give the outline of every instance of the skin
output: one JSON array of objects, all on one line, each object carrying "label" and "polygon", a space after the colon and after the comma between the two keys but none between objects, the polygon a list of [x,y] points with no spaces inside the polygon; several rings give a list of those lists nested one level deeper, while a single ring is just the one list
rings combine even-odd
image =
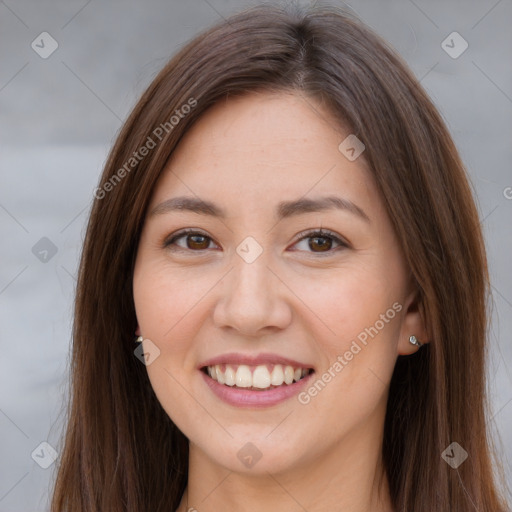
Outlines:
[{"label": "skin", "polygon": [[[147,368],[151,384],[165,411],[190,441],[189,484],[178,511],[193,509],[203,512],[223,510],[265,511],[270,510],[301,511],[388,512],[393,510],[380,454],[389,385],[397,355],[408,355],[419,349],[408,341],[410,334],[427,343],[424,325],[417,308],[415,289],[387,213],[364,160],[364,154],[351,163],[337,148],[350,132],[341,128],[326,108],[313,99],[294,93],[259,92],[221,102],[206,112],[182,140],[157,183],[148,212],[167,199],[184,194],[215,202],[228,212],[224,220],[183,210],[146,216],[137,256],[133,281],[138,333],[158,347],[161,353]],[[309,363],[320,377],[367,327],[371,326],[396,303],[403,307],[366,344],[307,405],[293,397],[273,407],[242,409],[226,404],[210,391],[196,367],[205,360],[230,351],[251,354],[271,352]],[[369,223],[350,212],[334,209],[297,215],[277,222],[274,211],[279,201],[334,195],[353,201],[368,215]],[[249,235],[263,247],[263,253],[250,265],[239,256],[235,248]],[[196,228],[210,238],[189,239],[186,235],[174,243],[181,253],[164,246],[164,240],[182,228]],[[243,465],[236,454],[249,441],[261,452],[261,459],[250,468]],[[341,247],[333,239],[297,238],[299,232],[321,228],[331,230],[349,245]]]}]

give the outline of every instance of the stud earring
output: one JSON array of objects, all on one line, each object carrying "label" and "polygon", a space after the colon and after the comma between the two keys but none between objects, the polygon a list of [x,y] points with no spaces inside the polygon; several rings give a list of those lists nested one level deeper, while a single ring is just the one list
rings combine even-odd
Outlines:
[{"label": "stud earring", "polygon": [[412,335],[409,337],[409,341],[410,343],[419,347],[421,347],[423,344],[418,341],[416,337],[417,336]]},{"label": "stud earring", "polygon": [[140,343],[144,342],[143,341],[143,337],[142,336],[138,336],[135,340],[135,342]]}]

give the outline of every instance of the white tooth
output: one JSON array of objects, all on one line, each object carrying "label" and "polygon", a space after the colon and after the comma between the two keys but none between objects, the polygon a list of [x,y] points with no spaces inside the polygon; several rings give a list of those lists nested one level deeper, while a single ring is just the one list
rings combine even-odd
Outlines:
[{"label": "white tooth", "polygon": [[293,382],[294,376],[294,372],[293,367],[289,366],[286,366],[284,372],[284,380],[287,385],[292,384]]},{"label": "white tooth", "polygon": [[294,370],[294,379],[295,381],[299,381],[301,378],[302,374],[302,370],[299,368]]},{"label": "white tooth", "polygon": [[213,367],[208,366],[208,372],[211,378],[215,380],[217,380],[217,377],[214,365]]},{"label": "white tooth", "polygon": [[258,388],[263,389],[269,387],[271,382],[270,375],[266,365],[260,365],[255,368],[252,377],[252,386]]},{"label": "white tooth", "polygon": [[250,368],[246,365],[240,365],[237,370],[235,380],[236,385],[239,387],[252,387],[252,374]]},{"label": "white tooth", "polygon": [[282,365],[278,364],[274,366],[274,367],[271,378],[271,384],[275,386],[278,386],[283,384],[284,380],[284,374]]},{"label": "white tooth", "polygon": [[302,369],[301,376],[301,377],[305,377],[308,373],[308,369],[304,369],[306,368]]},{"label": "white tooth", "polygon": [[234,386],[236,381],[235,377],[235,373],[232,367],[228,365],[226,365],[225,376],[225,384],[229,386]]},{"label": "white tooth", "polygon": [[225,378],[224,374],[221,370],[220,365],[216,365],[215,367],[216,377],[217,375],[217,380],[220,384],[224,384],[225,382]]}]

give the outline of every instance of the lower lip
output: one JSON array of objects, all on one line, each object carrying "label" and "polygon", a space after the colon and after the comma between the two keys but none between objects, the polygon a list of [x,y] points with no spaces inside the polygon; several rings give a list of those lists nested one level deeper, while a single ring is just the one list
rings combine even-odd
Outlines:
[{"label": "lower lip", "polygon": [[261,391],[249,390],[225,385],[219,383],[200,370],[204,380],[217,397],[229,404],[234,406],[255,408],[268,407],[278,404],[293,396],[297,395],[315,373],[313,372],[300,380],[289,385],[284,384],[278,387],[269,390]]}]

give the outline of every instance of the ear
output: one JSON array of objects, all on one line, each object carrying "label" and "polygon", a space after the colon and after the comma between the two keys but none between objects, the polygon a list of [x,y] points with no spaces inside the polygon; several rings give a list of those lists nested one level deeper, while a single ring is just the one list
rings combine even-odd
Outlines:
[{"label": "ear", "polygon": [[141,334],[139,325],[137,323],[136,331],[135,329],[135,334],[136,336],[140,336]]},{"label": "ear", "polygon": [[419,300],[419,294],[415,288],[408,296],[405,302],[404,307],[405,312],[402,323],[398,345],[398,355],[409,355],[418,351],[421,347],[414,345],[409,342],[409,336],[414,335],[422,345],[430,342],[428,335],[424,318],[424,311],[422,305]]}]

